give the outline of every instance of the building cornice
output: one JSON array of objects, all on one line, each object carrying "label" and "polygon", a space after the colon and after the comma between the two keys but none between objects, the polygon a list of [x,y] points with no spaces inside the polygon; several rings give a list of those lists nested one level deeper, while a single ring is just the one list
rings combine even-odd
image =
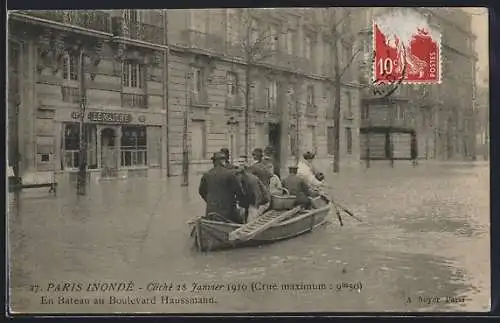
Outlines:
[{"label": "building cornice", "polygon": [[[85,28],[36,17],[16,12],[9,14],[12,18],[22,22],[54,28],[63,31],[70,31],[90,36],[96,37],[113,42],[156,50],[161,52],[168,50],[172,52],[193,54],[198,55],[203,55],[215,58],[221,61],[243,65],[248,65],[244,58],[233,57],[203,49],[194,49],[178,45],[166,45],[151,43],[135,39],[113,35],[112,33],[108,33]],[[317,74],[300,72],[295,70],[277,66],[263,62],[255,62],[251,64],[256,67],[266,68],[285,73],[297,76],[306,77],[310,79],[321,81],[332,82],[331,78],[321,76]],[[360,88],[361,86],[354,82],[342,82],[342,85],[355,88]]]},{"label": "building cornice", "polygon": [[40,18],[28,15],[21,13],[15,12],[9,14],[9,17],[18,21],[43,26],[57,29],[63,31],[68,31],[75,32],[81,34],[105,39],[109,39],[113,37],[113,34],[95,30],[73,25],[62,23],[55,21]]}]

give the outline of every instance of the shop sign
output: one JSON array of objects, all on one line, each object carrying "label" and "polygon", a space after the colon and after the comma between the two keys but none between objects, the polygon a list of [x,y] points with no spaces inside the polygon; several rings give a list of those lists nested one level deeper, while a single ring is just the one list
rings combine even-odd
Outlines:
[{"label": "shop sign", "polygon": [[[121,124],[130,123],[132,120],[132,114],[128,113],[103,112],[88,112],[87,117],[88,121],[107,123],[116,123]],[[74,119],[80,119],[80,112],[76,112],[72,112],[71,117]]]}]

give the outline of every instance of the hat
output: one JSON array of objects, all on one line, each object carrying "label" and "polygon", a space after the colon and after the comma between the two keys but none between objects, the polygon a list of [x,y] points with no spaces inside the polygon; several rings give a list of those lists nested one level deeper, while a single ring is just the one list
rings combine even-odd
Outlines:
[{"label": "hat", "polygon": [[315,154],[310,152],[311,151],[307,151],[307,152],[303,154],[303,158],[307,160],[311,160],[315,158]]},{"label": "hat", "polygon": [[226,156],[229,156],[230,152],[229,154],[229,149],[227,148],[221,148],[220,151],[222,153]]},{"label": "hat", "polygon": [[263,154],[263,150],[260,148],[255,148],[252,153],[252,155],[256,155],[257,154],[261,155]]},{"label": "hat", "polygon": [[226,157],[223,152],[215,152],[212,157],[211,159],[214,161],[217,160],[222,160],[226,159]]}]

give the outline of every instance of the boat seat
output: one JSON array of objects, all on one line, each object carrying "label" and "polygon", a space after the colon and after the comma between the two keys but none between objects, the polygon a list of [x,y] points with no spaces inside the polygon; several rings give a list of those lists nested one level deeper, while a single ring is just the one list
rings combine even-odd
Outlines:
[{"label": "boat seat", "polygon": [[207,215],[207,220],[219,221],[229,223],[236,223],[233,221],[228,219],[216,212],[209,212]]}]

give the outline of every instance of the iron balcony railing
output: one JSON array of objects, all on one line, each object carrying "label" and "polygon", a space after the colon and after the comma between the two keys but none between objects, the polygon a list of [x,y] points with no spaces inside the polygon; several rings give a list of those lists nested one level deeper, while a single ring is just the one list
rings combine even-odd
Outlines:
[{"label": "iron balcony railing", "polygon": [[147,100],[147,95],[145,94],[121,93],[122,106],[125,107],[148,109]]},{"label": "iron balcony railing", "polygon": [[22,13],[35,17],[70,25],[81,27],[102,32],[111,33],[111,15],[107,12],[99,10],[30,10],[28,11],[23,11]]},{"label": "iron balcony railing", "polygon": [[306,115],[311,116],[317,116],[317,106],[312,104],[308,104],[306,107]]},{"label": "iron balcony railing", "polygon": [[122,17],[113,17],[112,22],[112,31],[114,35],[123,37],[147,42],[157,44],[162,44],[164,35],[163,34],[163,27],[155,25],[134,21],[127,21]]},{"label": "iron balcony railing", "polygon": [[181,31],[181,44],[190,48],[214,51],[218,53],[225,53],[226,46],[223,38],[219,36],[212,34],[190,29]]},{"label": "iron balcony railing", "polygon": [[61,88],[62,100],[65,102],[76,103],[80,103],[81,98],[80,96],[80,92],[79,88],[75,87],[62,86]]}]

